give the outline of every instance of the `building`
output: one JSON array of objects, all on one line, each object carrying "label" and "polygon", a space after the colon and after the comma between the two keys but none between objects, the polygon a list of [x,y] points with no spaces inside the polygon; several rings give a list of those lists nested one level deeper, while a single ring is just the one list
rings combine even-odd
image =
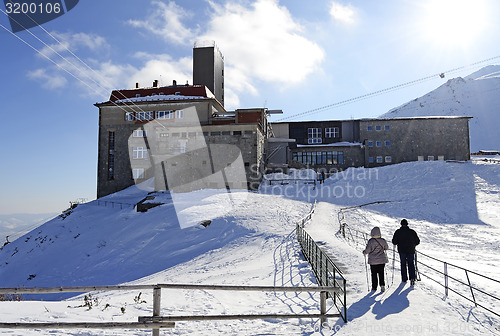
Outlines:
[{"label": "building", "polygon": [[196,42],[193,49],[193,84],[206,86],[215,96],[220,103],[224,106],[224,59],[222,54],[213,41],[208,42]]},{"label": "building", "polygon": [[[102,197],[141,182],[154,180],[155,190],[172,190],[182,192],[206,188],[243,188],[256,189],[260,183],[264,167],[266,139],[270,136],[268,114],[282,112],[259,108],[226,111],[223,105],[223,63],[222,56],[214,44],[209,46],[194,47],[193,73],[194,81],[203,84],[179,85],[175,81],[169,86],[159,86],[156,80],[151,87],[139,87],[138,83],[134,89],[113,90],[108,101],[94,104],[99,108],[98,173],[97,197]],[[211,84],[217,95],[208,88]]]},{"label": "building", "polygon": [[295,167],[305,167],[332,172],[340,171],[350,167],[377,167],[390,164],[412,161],[435,160],[470,160],[469,121],[470,117],[412,117],[414,118],[372,119],[315,121],[272,123],[273,134],[278,139],[282,139],[280,143],[288,145],[280,147],[281,153],[269,159],[269,168],[284,166]]}]

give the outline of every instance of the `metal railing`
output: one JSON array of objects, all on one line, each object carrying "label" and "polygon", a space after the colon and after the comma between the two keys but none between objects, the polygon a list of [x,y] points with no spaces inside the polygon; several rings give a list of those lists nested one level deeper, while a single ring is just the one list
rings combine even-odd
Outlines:
[{"label": "metal railing", "polygon": [[[247,286],[213,285],[175,284],[158,284],[154,285],[135,285],[101,286],[56,287],[6,288],[0,288],[0,295],[15,294],[36,294],[59,293],[76,293],[94,291],[119,291],[142,290],[153,290],[153,311],[152,316],[138,316],[138,322],[68,322],[26,323],[22,322],[8,323],[0,323],[0,329],[86,329],[90,328],[99,329],[152,329],[152,336],[158,336],[161,328],[175,328],[175,322],[182,321],[231,320],[256,319],[279,319],[302,318],[320,318],[322,325],[330,317],[339,317],[341,314],[328,314],[326,308],[326,301],[328,293],[336,295],[341,289],[337,287],[322,286],[314,287],[288,287],[266,286]],[[171,316],[161,316],[161,289],[195,290],[253,291],[270,292],[320,292],[320,314],[265,314],[217,315]]]},{"label": "metal railing", "polygon": [[275,182],[279,182],[279,184],[284,185],[292,183],[298,184],[297,183],[301,182],[305,184],[312,184],[316,186],[316,182],[317,180],[313,178],[309,179],[301,179],[288,178],[284,179],[265,179],[265,181],[269,182],[269,185],[272,185],[274,181]]},{"label": "metal railing", "polygon": [[296,235],[304,256],[309,263],[320,286],[326,286],[338,289],[334,292],[328,292],[328,296],[332,298],[334,305],[345,323],[347,320],[347,305],[346,280],[341,271],[330,258],[319,246],[304,229],[305,224],[311,219],[316,207],[316,202],[315,202],[312,209],[301,221],[296,224]]},{"label": "metal railing", "polygon": [[339,268],[335,264],[331,259],[298,223],[296,227],[298,241],[301,246],[304,256],[311,266],[319,285],[322,286],[332,287],[338,289],[334,292],[328,292],[329,296],[333,299],[334,305],[345,323],[347,320],[347,309],[346,304],[347,300],[346,287],[346,280]]},{"label": "metal railing", "polygon": [[95,201],[94,201],[96,205],[101,206],[124,209],[125,208],[133,208],[137,205],[129,203],[118,202],[103,200],[97,200]]},{"label": "metal railing", "polygon": [[[418,275],[426,278],[436,283],[444,288],[445,292],[445,297],[448,297],[450,291],[471,302],[477,307],[480,307],[493,314],[499,317],[498,307],[496,311],[492,307],[488,307],[483,303],[478,303],[478,296],[481,295],[491,301],[493,305],[500,306],[500,297],[485,291],[472,284],[470,277],[471,274],[483,280],[495,285],[500,284],[500,280],[498,280],[450,263],[417,251],[416,254],[416,266],[418,271]],[[366,233],[349,227],[345,222],[345,217],[341,208],[338,217],[340,225],[339,232],[343,238],[352,241],[357,244],[366,244],[370,236]],[[450,267],[455,269],[455,273],[452,276]],[[466,278],[459,279],[459,272]],[[457,285],[452,288],[451,280]],[[422,262],[422,256],[429,259]],[[425,270],[422,272],[421,267],[418,266],[424,266]],[[388,248],[393,252],[395,252],[394,249]],[[392,253],[394,255],[398,253]]]},{"label": "metal railing", "polygon": [[[421,252],[417,252],[418,257],[417,262],[417,266],[424,266],[427,272],[422,272],[419,268],[419,274],[443,287],[445,291],[445,296],[448,297],[450,291],[467,300],[473,303],[476,307],[480,307],[495,315],[500,317],[500,314],[498,308],[500,308],[500,297],[487,292],[484,290],[479,288],[471,283],[471,275],[478,277],[484,282],[486,281],[493,285],[497,285],[500,290],[500,280],[495,279],[453,264],[438,259]],[[478,303],[479,296],[484,296],[497,303],[497,310],[495,311],[490,307],[486,307],[484,303]],[[433,261],[441,264],[442,270],[436,269],[437,266],[431,265],[429,261]],[[429,259],[426,263],[422,262],[422,256]],[[459,279],[459,273],[466,278]],[[452,281],[459,286],[451,286]],[[442,279],[436,279],[436,275]]]}]

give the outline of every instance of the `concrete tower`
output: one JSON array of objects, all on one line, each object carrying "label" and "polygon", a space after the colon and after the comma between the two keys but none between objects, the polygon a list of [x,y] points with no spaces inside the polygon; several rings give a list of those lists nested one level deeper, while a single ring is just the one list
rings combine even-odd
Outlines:
[{"label": "concrete tower", "polygon": [[196,42],[193,49],[193,85],[204,85],[209,88],[219,102],[224,106],[224,59],[221,52],[216,46],[214,41],[208,42]]}]

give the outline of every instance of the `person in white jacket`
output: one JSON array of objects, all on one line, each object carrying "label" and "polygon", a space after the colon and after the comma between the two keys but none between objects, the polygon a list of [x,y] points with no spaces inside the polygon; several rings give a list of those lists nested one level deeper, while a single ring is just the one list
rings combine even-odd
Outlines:
[{"label": "person in white jacket", "polygon": [[388,259],[385,250],[388,250],[388,245],[385,239],[381,237],[381,232],[379,227],[374,227],[371,231],[371,239],[369,239],[366,247],[362,254],[368,255],[368,263],[370,266],[371,272],[372,286],[372,290],[375,291],[377,290],[377,285],[379,284],[382,292],[386,291],[385,290],[385,284],[384,273],[385,265],[388,261]]}]

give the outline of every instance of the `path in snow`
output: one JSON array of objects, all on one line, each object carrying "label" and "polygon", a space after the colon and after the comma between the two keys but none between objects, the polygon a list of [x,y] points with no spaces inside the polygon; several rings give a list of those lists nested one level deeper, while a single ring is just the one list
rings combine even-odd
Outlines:
[{"label": "path in snow", "polygon": [[[399,270],[394,271],[394,280],[392,284],[392,268],[389,263],[386,267],[386,284],[390,287],[384,292],[368,292],[368,287],[364,257],[361,251],[365,246],[350,246],[341,238],[337,235],[338,227],[337,213],[340,207],[324,202],[320,202],[310,223],[306,224],[305,229],[315,240],[324,243],[323,247],[327,253],[333,256],[345,265],[348,288],[348,323],[344,324],[341,320],[331,327],[340,335],[420,335],[492,335],[494,332],[490,326],[478,323],[474,318],[474,309],[470,310],[469,323],[463,318],[455,304],[442,299],[433,288],[428,286],[424,281],[420,282],[413,288],[407,283],[401,283]],[[388,240],[392,237],[392,233],[383,233],[383,237]]]}]

